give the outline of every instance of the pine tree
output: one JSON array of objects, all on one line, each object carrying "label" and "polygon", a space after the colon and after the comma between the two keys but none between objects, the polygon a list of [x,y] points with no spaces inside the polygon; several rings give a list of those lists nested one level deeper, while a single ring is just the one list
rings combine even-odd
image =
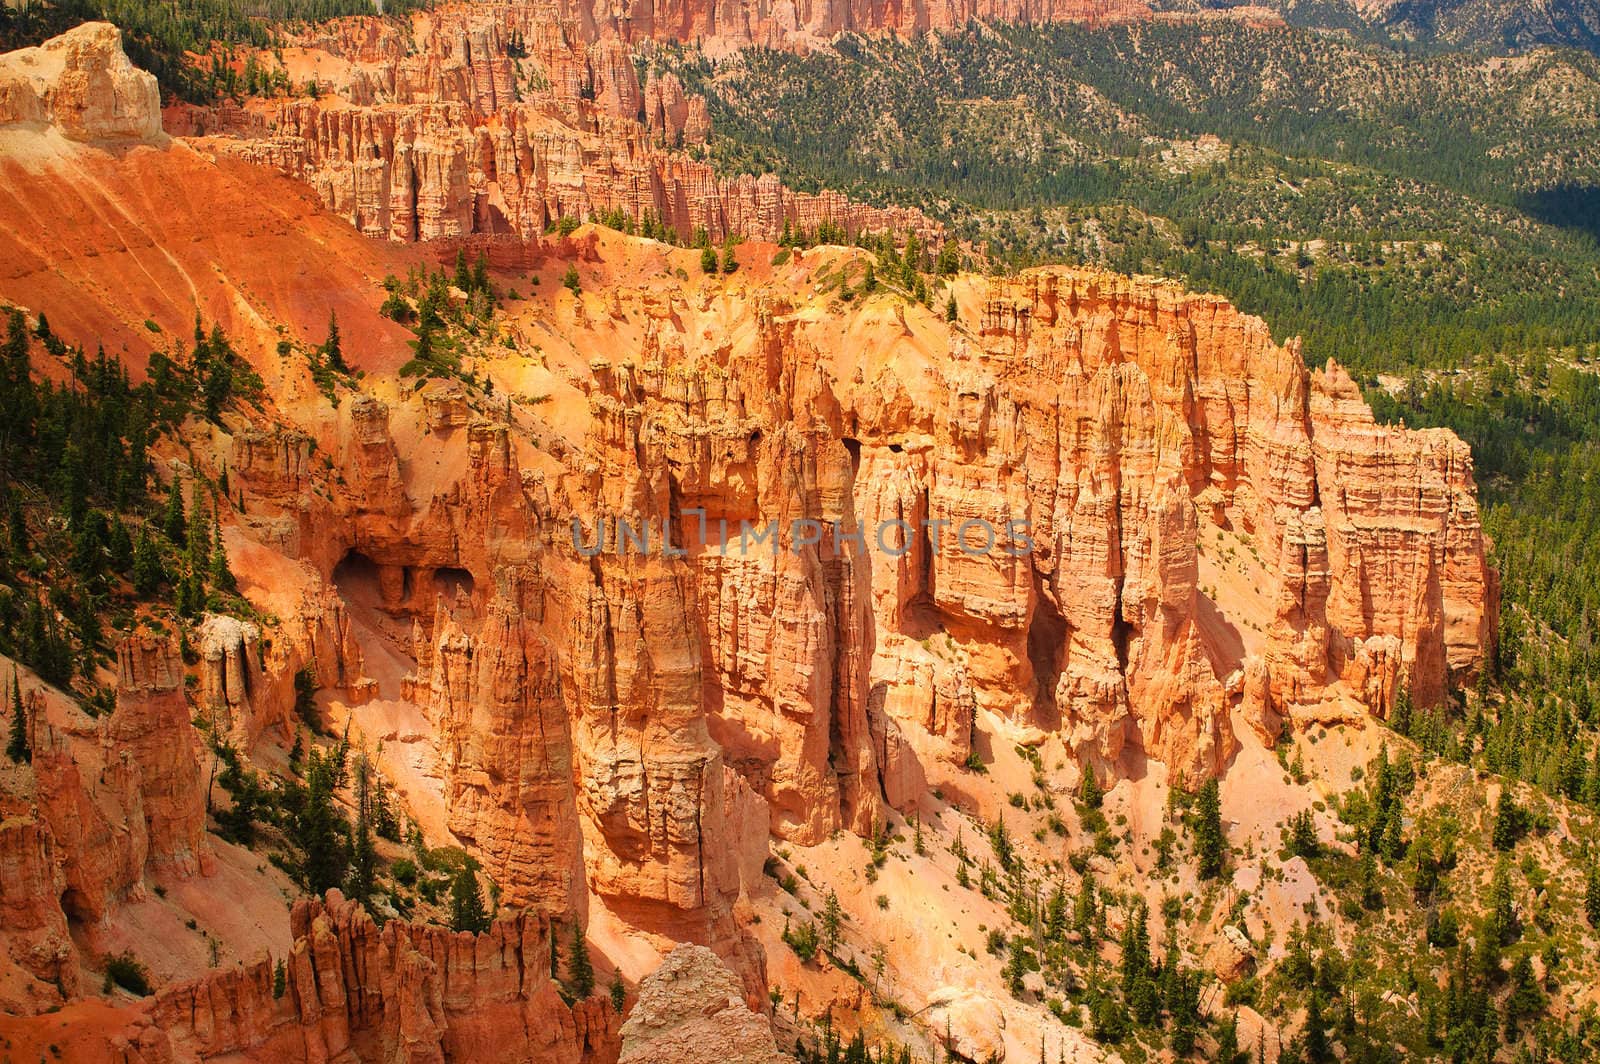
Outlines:
[{"label": "pine tree", "polygon": [[330,314],[327,338],[322,346],[322,353],[329,367],[337,372],[345,372],[347,368],[342,355],[342,343],[336,313],[330,310]]},{"label": "pine tree", "polygon": [[578,1000],[586,999],[593,994],[595,987],[595,976],[585,934],[581,925],[575,922],[573,926],[573,940],[569,968],[572,989]]},{"label": "pine tree", "polygon": [[304,853],[302,876],[308,891],[318,896],[343,882],[348,861],[348,850],[345,837],[349,827],[334,805],[335,766],[333,757],[324,758],[313,750],[307,768],[307,790],[296,826],[298,841]]},{"label": "pine tree", "polygon": [[167,506],[163,520],[162,529],[167,539],[176,545],[183,546],[186,542],[187,523],[181,481],[175,477],[170,488]]},{"label": "pine tree", "polygon": [[[469,863],[463,865],[452,881],[450,897],[451,925],[453,930],[480,933],[489,929],[489,919],[482,892],[474,867]],[[552,936],[552,957],[554,958],[554,942]]]},{"label": "pine tree", "polygon": [[7,755],[14,764],[31,763],[32,755],[29,723],[27,719],[27,711],[21,695],[19,677],[14,666],[11,687],[11,719]]},{"label": "pine tree", "polygon": [[371,819],[371,795],[370,766],[363,754],[358,760],[356,777],[357,821],[351,856],[347,885],[351,897],[364,903],[368,902],[374,888],[376,856]]},{"label": "pine tree", "polygon": [[821,927],[824,945],[827,952],[831,954],[837,953],[842,930],[843,914],[836,892],[830,889],[826,899],[821,921]]},{"label": "pine tree", "polygon": [[1588,921],[1591,927],[1600,928],[1600,866],[1591,864],[1587,876],[1585,898],[1585,910]]},{"label": "pine tree", "polygon": [[1523,828],[1523,815],[1509,789],[1503,789],[1496,804],[1492,834],[1492,843],[1495,849],[1504,852],[1514,849],[1521,836]]},{"label": "pine tree", "polygon": [[609,988],[609,993],[613,1011],[620,1017],[625,1006],[626,1000],[626,989],[619,970],[615,970]]},{"label": "pine tree", "polygon": [[13,558],[22,559],[31,548],[24,512],[20,501],[15,494],[8,493],[7,506],[7,522],[9,546]]},{"label": "pine tree", "polygon": [[1005,822],[1003,810],[999,816],[994,826],[990,829],[989,838],[993,852],[1000,863],[1002,869],[1009,870],[1015,857],[1013,845]]},{"label": "pine tree", "polygon": [[1215,1059],[1221,1064],[1235,1064],[1240,1056],[1238,1039],[1237,1016],[1230,1013],[1228,1020],[1221,1025],[1218,1036],[1218,1045]]},{"label": "pine tree", "polygon": [[575,263],[569,265],[562,279],[562,285],[566,288],[576,297],[581,295],[582,288],[581,279]]},{"label": "pine tree", "polygon": [[717,274],[720,270],[720,264],[715,250],[707,244],[701,251],[700,260],[700,267],[703,274],[710,275]]},{"label": "pine tree", "polygon": [[116,515],[112,521],[108,543],[108,556],[113,569],[119,573],[127,573],[131,569],[134,553],[134,545],[130,534],[120,515]]},{"label": "pine tree", "polygon": [[1324,1024],[1322,996],[1319,989],[1313,988],[1308,1004],[1308,1012],[1304,1036],[1306,1058],[1314,1064],[1320,1064],[1332,1058]]},{"label": "pine tree", "polygon": [[1199,792],[1194,831],[1194,846],[1198,861],[1198,876],[1203,879],[1211,879],[1220,876],[1224,868],[1226,853],[1226,844],[1222,829],[1220,813],[1220,796],[1217,782],[1214,778],[1208,780]]},{"label": "pine tree", "polygon": [[735,242],[731,234],[725,242],[720,265],[722,274],[732,274],[739,268],[735,254]]},{"label": "pine tree", "polygon": [[1103,802],[1103,793],[1098,783],[1097,775],[1092,766],[1085,766],[1080,791],[1080,803],[1087,809],[1099,809]]},{"label": "pine tree", "polygon": [[1370,910],[1382,909],[1383,897],[1376,880],[1376,863],[1372,850],[1366,850],[1361,854],[1359,869],[1362,906]]},{"label": "pine tree", "polygon": [[1078,894],[1074,904],[1073,917],[1074,929],[1092,946],[1095,924],[1095,917],[1097,905],[1095,881],[1092,872],[1086,870],[1083,876]]},{"label": "pine tree", "polygon": [[1517,919],[1507,859],[1502,858],[1498,864],[1491,884],[1490,897],[1490,910],[1488,921],[1490,934],[1483,936],[1486,942],[1492,939],[1496,946],[1508,945],[1520,937],[1521,928]]},{"label": "pine tree", "polygon": [[1388,722],[1393,729],[1400,734],[1413,737],[1413,707],[1409,691],[1407,687],[1401,685],[1396,694],[1394,703],[1389,712]]},{"label": "pine tree", "polygon": [[209,563],[209,582],[213,588],[226,593],[237,593],[238,587],[228,559],[219,524],[213,513],[214,544]]}]

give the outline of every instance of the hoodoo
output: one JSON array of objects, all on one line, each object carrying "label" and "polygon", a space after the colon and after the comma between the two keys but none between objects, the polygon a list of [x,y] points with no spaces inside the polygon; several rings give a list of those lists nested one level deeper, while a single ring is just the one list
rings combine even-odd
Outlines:
[{"label": "hoodoo", "polygon": [[[1022,263],[970,237],[994,219],[928,195],[898,206],[864,180],[847,195],[792,174],[740,174],[704,89],[741,53],[780,63],[894,33],[1006,37],[1024,23],[1073,24],[1066,40],[1212,33],[1220,19],[1077,1],[1038,5],[644,5],[629,12],[495,1],[273,26],[269,43],[187,51],[183,95],[130,63],[118,28],[91,21],[0,61],[0,764],[0,1057],[138,1062],[511,1060],[540,1064],[1195,1059],[1382,1059],[1399,1044],[1422,1059],[1474,1008],[1506,1060],[1539,1006],[1588,1037],[1567,973],[1596,974],[1588,917],[1600,922],[1585,803],[1600,800],[1589,703],[1527,694],[1533,613],[1496,571],[1471,446],[1449,428],[1399,424],[1463,375],[1396,380],[1275,337],[1265,320],[1182,281],[1088,265]],[[1035,133],[998,95],[964,117],[974,131]],[[1165,223],[1096,220],[1094,240],[1166,239]],[[1301,41],[1265,11],[1228,20],[1226,33]],[[1593,354],[1578,344],[1535,369],[1567,386]],[[1187,267],[1225,253],[1189,232]],[[1115,136],[1154,138],[1129,112]],[[1574,441],[1585,404],[1559,406]],[[1084,91],[1097,116],[1121,105]]]}]

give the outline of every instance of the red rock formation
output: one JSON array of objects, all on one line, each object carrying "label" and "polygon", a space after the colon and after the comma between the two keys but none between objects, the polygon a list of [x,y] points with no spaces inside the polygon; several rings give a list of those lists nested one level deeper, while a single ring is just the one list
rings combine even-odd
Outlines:
[{"label": "red rock formation", "polygon": [[92,923],[105,919],[114,904],[129,895],[142,895],[145,870],[163,865],[185,876],[202,871],[210,855],[204,823],[206,811],[200,737],[191,723],[176,651],[164,638],[136,634],[123,640],[118,651],[117,709],[108,717],[95,720],[71,704],[55,705],[37,722],[33,763],[40,811],[55,841],[65,881],[60,903],[70,917]]},{"label": "red rock formation", "polygon": [[[424,1062],[502,1060],[530,1064],[616,1064],[620,1050],[619,1021],[608,999],[595,997],[567,1006],[549,976],[551,923],[533,912],[504,917],[479,936],[391,920],[380,929],[359,905],[331,890],[325,901],[296,902],[291,917],[295,939],[280,988],[271,957],[168,987],[137,1005],[70,1016],[67,1060],[113,1060],[141,1064],[188,1064],[211,1060],[262,1062],[343,1060]],[[41,1016],[9,1033],[26,1047],[51,1018]]]},{"label": "red rock formation", "polygon": [[55,126],[67,138],[82,141],[149,140],[161,133],[160,99],[155,76],[134,67],[123,51],[120,30],[106,22],[90,22],[78,26],[38,47],[8,53],[0,61],[0,128],[13,122]]},{"label": "red rock formation", "polygon": [[150,1014],[170,1039],[176,1059],[340,1059],[424,1061],[490,1059],[542,1064],[613,1064],[619,1053],[618,1020],[606,999],[592,998],[568,1008],[549,977],[551,924],[541,916],[528,912],[498,920],[481,936],[392,921],[379,928],[359,905],[331,890],[325,902],[296,902],[291,919],[295,939],[282,997],[274,997],[274,967],[271,959],[162,990]]},{"label": "red rock formation", "polygon": [[[715,241],[730,233],[775,240],[787,225],[814,231],[824,220],[846,231],[917,230],[926,240],[938,237],[940,227],[915,210],[869,207],[837,194],[793,193],[773,176],[729,178],[668,149],[704,141],[709,126],[704,100],[687,96],[675,76],[654,77],[641,87],[629,47],[618,35],[597,35],[593,21],[571,22],[526,5],[487,4],[448,8],[413,21],[414,43],[393,23],[346,19],[301,38],[286,64],[328,81],[326,92],[344,99],[253,100],[246,106],[174,112],[172,126],[186,133],[226,135],[219,143],[307,182],[329,208],[368,235],[404,241],[496,234],[533,237],[562,215],[581,218],[619,209],[638,221],[650,215],[686,238],[703,228]],[[511,58],[513,44],[528,60]]]},{"label": "red rock formation", "polygon": [[22,677],[32,728],[32,765],[10,767],[0,782],[0,908],[6,912],[4,946],[15,966],[0,977],[0,1008],[30,1013],[63,1003],[78,990],[77,954],[67,933],[68,919],[92,925],[106,922],[123,899],[143,897],[145,875],[162,870],[184,878],[210,870],[200,737],[190,722],[177,653],[165,639],[142,634],[125,638],[119,645],[116,708],[108,717],[92,718],[70,699]]},{"label": "red rock formation", "polygon": [[[369,372],[332,407],[270,340],[242,348],[277,390],[270,410],[233,411],[185,438],[184,460],[210,477],[227,467],[240,510],[224,529],[244,590],[284,618],[271,652],[233,623],[208,624],[196,697],[247,741],[283,724],[301,665],[348,694],[371,689],[350,629],[358,607],[401,632],[392,651],[415,668],[387,697],[422,705],[447,830],[479,855],[507,899],[581,920],[592,899],[655,942],[698,941],[722,956],[759,1003],[765,962],[737,913],[759,882],[768,833],[809,844],[842,827],[866,833],[936,778],[956,779],[977,732],[1058,732],[1081,762],[1115,774],[1151,757],[1187,778],[1219,770],[1234,747],[1233,710],[1272,736],[1277,715],[1380,711],[1402,677],[1424,702],[1472,667],[1494,627],[1494,575],[1485,567],[1466,450],[1452,436],[1375,427],[1336,366],[1315,376],[1262,325],[1218,299],[1088,270],[1043,269],[1007,281],[955,280],[956,324],[888,292],[843,304],[817,301],[818,272],[862,268],[855,250],[813,250],[773,267],[771,246],[749,248],[738,274],[712,281],[690,273],[691,253],[587,230],[578,234],[586,285],[513,307],[506,332],[542,335],[544,351],[471,348],[497,392],[398,382],[368,350],[351,353]],[[41,901],[57,890],[73,919],[95,922],[138,887],[150,862],[204,868],[197,737],[170,648],[140,640],[124,649],[118,711],[100,722],[53,703],[36,730],[37,823],[0,834],[0,853],[24,886],[2,898],[32,928],[21,945],[36,984],[48,982],[60,925]],[[336,906],[303,912],[293,996],[272,1005],[266,968],[235,973],[162,998],[191,1053],[333,1054],[354,1044],[427,1060],[457,1030],[475,1052],[491,1023],[554,1030],[504,935],[487,957],[440,932],[371,923]],[[431,103],[275,104],[295,123],[276,140],[297,159],[348,162],[354,208],[370,232],[479,223],[483,203],[456,201],[449,174],[545,175],[533,203],[591,165],[571,139],[538,140],[538,108],[506,106],[494,49],[468,32],[366,81],[371,96],[434,93]],[[128,200],[165,166],[237,208],[209,232],[187,215],[148,235],[148,255],[94,254],[62,267],[88,302],[128,288],[131,269],[185,261],[197,236],[225,245],[232,293],[307,288],[285,280],[277,236],[296,219],[316,233],[291,245],[315,291],[345,285],[377,300],[381,275],[404,271],[406,249],[344,244],[283,181],[236,162],[203,163],[182,143],[108,160],[74,147],[73,167]],[[600,81],[572,79],[578,105],[630,106],[623,66],[597,49]],[[650,555],[578,550],[621,521],[652,529]],[[24,264],[40,239],[29,209],[8,215],[0,249]],[[27,264],[0,280],[8,300],[60,291]],[[392,40],[355,22],[338,39],[390,63]],[[6,167],[23,203],[55,203],[55,183]],[[123,229],[68,212],[98,247],[135,243]],[[1021,553],[964,550],[979,520],[998,532],[995,548],[1032,541]],[[556,404],[501,399],[536,378],[562,390]],[[885,549],[876,532],[889,519],[914,524],[901,555]],[[446,973],[472,972],[458,1009]],[[414,168],[395,199],[391,161]],[[1219,591],[1201,570],[1247,582]],[[746,523],[774,539],[743,543]]]},{"label": "red rock formation", "polygon": [[8,963],[0,969],[0,1011],[32,1015],[63,1004],[79,990],[77,961],[60,901],[65,885],[53,835],[32,809],[8,795],[4,807],[0,807],[0,927],[4,927]]},{"label": "red rock formation", "polygon": [[878,0],[811,0],[787,7],[745,2],[682,0],[659,4],[646,2],[629,5],[619,12],[604,5],[579,1],[560,5],[563,13],[576,17],[582,25],[606,26],[628,34],[701,41],[712,50],[735,48],[751,44],[773,47],[805,48],[847,31],[917,33],[963,25],[971,19],[1002,22],[1081,22],[1099,25],[1145,20],[1152,10],[1140,0],[979,0],[965,3],[936,0],[930,3],[908,4]]},{"label": "red rock formation", "polygon": [[[914,538],[903,557],[867,550],[835,530],[799,550],[739,551],[731,531],[692,551],[712,737],[767,797],[778,834],[810,842],[841,825],[867,831],[886,797],[904,803],[919,793],[927,758],[964,759],[976,709],[1061,733],[1080,758],[1114,775],[1145,755],[1190,778],[1217,772],[1236,745],[1228,716],[1244,689],[1240,674],[1262,676],[1243,708],[1267,732],[1269,714],[1329,712],[1345,698],[1381,711],[1399,677],[1423,700],[1437,700],[1451,674],[1469,670],[1492,632],[1493,576],[1485,564],[1465,448],[1451,435],[1378,428],[1343,390],[1341,371],[1308,375],[1295,349],[1274,346],[1264,326],[1217,299],[1087,271],[1047,270],[991,286],[974,338],[956,334],[913,393],[896,361],[894,330],[913,335],[903,314],[852,340],[829,368],[807,376],[820,351],[841,349],[831,330],[771,299],[749,303],[756,338],[735,350],[701,346],[677,309],[652,311],[639,366],[596,366],[589,457],[600,487],[584,534],[621,516],[648,522],[699,510],[732,529],[793,521],[942,524],[944,536]],[[1281,601],[1263,653],[1247,660],[1232,629],[1250,617],[1199,584],[1203,495],[1206,526],[1256,542]],[[994,551],[968,551],[957,535],[965,521],[998,531]],[[1032,552],[1006,554],[1005,526],[1026,521]],[[669,629],[655,641],[676,646],[684,637]]]}]

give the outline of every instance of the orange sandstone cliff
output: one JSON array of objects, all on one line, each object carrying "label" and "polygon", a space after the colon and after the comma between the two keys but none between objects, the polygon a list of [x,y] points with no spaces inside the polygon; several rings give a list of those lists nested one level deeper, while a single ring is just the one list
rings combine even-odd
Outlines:
[{"label": "orange sandstone cliff", "polygon": [[710,125],[703,98],[687,95],[675,74],[640,76],[631,46],[613,31],[600,35],[591,20],[531,5],[452,5],[411,20],[344,19],[292,39],[289,46],[254,57],[263,70],[287,73],[294,85],[315,79],[323,91],[319,99],[279,97],[205,109],[176,107],[168,116],[173,131],[216,135],[212,144],[304,180],[337,215],[367,235],[405,242],[470,235],[535,237],[556,220],[619,211],[635,221],[650,217],[687,239],[700,229],[719,242],[728,234],[776,240],[787,225],[810,232],[825,222],[850,233],[889,230],[935,236],[941,228],[916,210],[864,205],[836,192],[794,193],[773,175],[724,177],[679,149],[704,142]]},{"label": "orange sandstone cliff", "polygon": [[[1486,563],[1467,447],[1450,433],[1380,427],[1336,363],[1313,373],[1257,319],[1168,282],[1063,267],[953,280],[954,323],[892,291],[840,298],[868,256],[837,246],[788,255],[751,240],[731,277],[701,277],[692,252],[594,227],[524,245],[540,284],[466,345],[462,376],[423,382],[396,374],[404,340],[375,314],[382,276],[421,261],[408,249],[358,239],[287,181],[200,140],[148,138],[115,153],[62,141],[24,110],[1,129],[0,293],[85,344],[109,321],[134,366],[201,308],[229,325],[268,386],[264,401],[186,428],[154,458],[163,478],[228,473],[221,523],[242,591],[274,628],[213,616],[201,627],[193,685],[170,644],[145,634],[124,637],[114,713],[97,720],[30,678],[36,763],[0,776],[6,1009],[31,1014],[68,1004],[88,988],[72,930],[146,919],[146,884],[224,883],[252,858],[207,836],[207,783],[195,718],[261,758],[280,757],[293,738],[293,674],[311,668],[327,719],[370,747],[429,844],[460,844],[480,860],[509,916],[477,939],[395,920],[379,928],[341,898],[296,904],[291,925],[258,943],[288,963],[288,991],[275,997],[271,963],[237,949],[220,969],[97,1020],[125,1059],[463,1059],[505,1036],[528,1061],[609,1061],[620,1052],[616,1018],[600,1000],[564,1006],[545,977],[551,921],[583,924],[634,982],[683,941],[709,947],[733,973],[747,1006],[764,1007],[768,964],[751,924],[770,839],[810,847],[841,829],[868,835],[930,793],[976,795],[968,757],[1000,745],[1058,743],[1076,772],[1194,779],[1223,772],[1247,735],[1270,743],[1286,724],[1384,715],[1401,684],[1426,705],[1474,672],[1496,628],[1496,576]],[[463,96],[427,103],[449,145],[419,150],[413,118],[353,107],[279,103],[299,134],[249,143],[309,183],[364,231],[403,239],[468,231],[498,209],[525,235],[550,215],[548,193],[514,194],[510,175],[548,174],[525,136]],[[347,358],[366,374],[327,397],[302,356],[335,305],[350,328]],[[135,211],[162,174],[232,206],[232,211]],[[121,210],[72,208],[64,173]],[[600,95],[631,108],[639,86],[620,73]],[[455,81],[498,97],[495,76],[466,66]],[[619,522],[653,537],[654,550],[620,540]],[[569,264],[581,275],[577,293],[557,283]],[[594,188],[632,187],[608,169]]]}]

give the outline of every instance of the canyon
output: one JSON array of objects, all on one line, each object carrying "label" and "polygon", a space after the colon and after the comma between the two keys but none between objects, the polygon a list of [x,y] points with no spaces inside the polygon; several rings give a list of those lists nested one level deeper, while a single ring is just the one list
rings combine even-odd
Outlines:
[{"label": "canyon", "polygon": [[725,177],[683,150],[703,146],[709,126],[704,100],[686,92],[675,74],[642,77],[634,49],[623,36],[598,32],[591,12],[556,12],[527,3],[445,6],[406,23],[361,18],[342,20],[233,63],[320,87],[316,98],[278,98],[168,109],[168,129],[212,137],[216,146],[298,178],[314,189],[327,207],[367,235],[404,242],[465,236],[534,238],[563,218],[579,219],[615,210],[636,221],[648,216],[686,240],[702,230],[718,244],[732,234],[776,241],[787,226],[812,232],[825,223],[849,234],[888,230],[936,236],[941,227],[914,209],[864,205],[836,192],[796,193],[773,175]]},{"label": "canyon", "polygon": [[[1258,319],[1169,281],[1064,266],[939,278],[934,307],[866,281],[873,255],[858,246],[777,247],[784,229],[946,234],[921,213],[790,191],[774,178],[727,178],[667,146],[704,140],[706,115],[672,78],[645,79],[596,13],[496,4],[417,15],[415,50],[392,22],[350,19],[305,32],[281,60],[298,80],[313,70],[325,95],[167,110],[105,25],[86,25],[41,50],[0,59],[0,297],[88,350],[101,341],[139,374],[159,350],[178,359],[194,315],[223,325],[264,389],[211,421],[192,416],[150,453],[162,484],[219,484],[217,519],[249,617],[209,615],[184,638],[146,624],[118,635],[111,712],[96,716],[22,667],[33,763],[0,769],[0,911],[6,913],[0,1034],[29,1049],[60,1041],[80,1059],[645,1061],[709,1037],[736,1040],[751,1060],[774,1060],[772,989],[808,978],[773,948],[790,915],[772,863],[812,851],[820,883],[856,839],[1004,817],[1010,782],[1033,750],[1053,792],[1076,794],[1088,772],[1128,810],[1263,759],[1282,736],[1385,718],[1400,699],[1429,708],[1475,680],[1498,632],[1498,576],[1487,560],[1469,448],[1451,432],[1380,425],[1337,362],[1312,371]],[[370,914],[336,892],[307,900],[281,870],[212,834],[216,738],[277,769],[302,734],[295,681],[307,672],[324,732],[368,751],[428,846],[467,851],[494,885],[499,918],[481,935]],[[502,301],[489,324],[460,336],[458,372],[410,375],[409,331],[381,312],[386,280],[453,260],[482,249]],[[1013,1053],[1084,1039],[1039,1008],[994,1030],[977,963],[945,956],[902,983],[948,1051]],[[853,27],[920,29],[985,11],[824,5],[804,10],[638,9],[623,17],[636,35],[771,40]],[[212,958],[177,956],[150,997],[91,1000],[101,956],[133,944],[148,952],[198,918],[216,927]],[[640,1006],[627,1023],[603,996],[565,1002],[544,973],[554,940],[578,926]],[[704,274],[697,251],[590,223],[546,234],[548,224],[613,210],[735,245],[733,273]],[[351,370],[328,392],[312,372],[330,314],[338,314]],[[725,1005],[679,1030],[684,997]],[[234,923],[201,895],[227,896],[255,922]],[[1080,17],[1051,5],[1015,17]]]}]

